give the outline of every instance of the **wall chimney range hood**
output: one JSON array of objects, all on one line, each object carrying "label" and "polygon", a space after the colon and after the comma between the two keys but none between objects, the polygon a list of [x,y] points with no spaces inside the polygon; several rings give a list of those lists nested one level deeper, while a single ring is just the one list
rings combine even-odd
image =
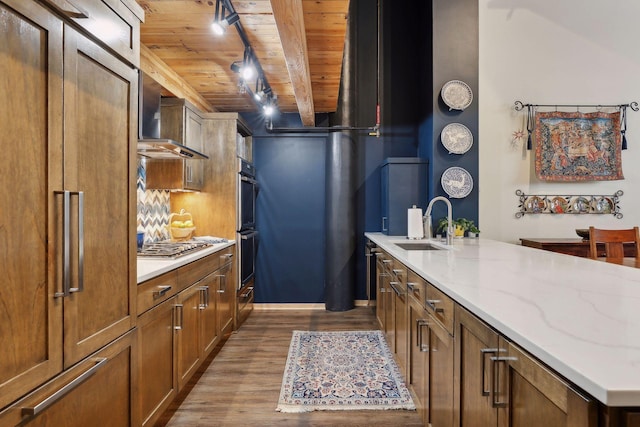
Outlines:
[{"label": "wall chimney range hood", "polygon": [[171,139],[161,138],[160,125],[161,85],[148,76],[144,72],[140,71],[139,98],[139,116],[138,131],[139,137],[137,147],[137,152],[140,156],[151,159],[189,159],[193,160],[202,159],[208,159],[208,156]]}]

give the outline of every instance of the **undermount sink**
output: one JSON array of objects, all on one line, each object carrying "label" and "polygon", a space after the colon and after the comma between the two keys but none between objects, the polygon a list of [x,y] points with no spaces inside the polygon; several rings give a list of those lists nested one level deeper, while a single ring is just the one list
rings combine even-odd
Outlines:
[{"label": "undermount sink", "polygon": [[443,250],[444,248],[436,246],[431,243],[427,242],[405,242],[403,243],[395,243],[395,245],[405,250]]}]

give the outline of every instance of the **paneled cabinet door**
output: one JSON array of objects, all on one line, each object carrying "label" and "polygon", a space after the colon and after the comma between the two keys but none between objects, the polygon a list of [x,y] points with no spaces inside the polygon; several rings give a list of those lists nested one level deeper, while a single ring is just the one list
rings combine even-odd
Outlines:
[{"label": "paneled cabinet door", "polygon": [[177,394],[177,373],[176,368],[177,354],[175,350],[175,337],[174,328],[176,324],[176,298],[174,297],[162,303],[140,316],[138,320],[138,331],[139,355],[138,371],[140,423],[144,426],[151,426],[168,406]]},{"label": "paneled cabinet door", "polygon": [[408,342],[409,336],[407,315],[408,317],[408,309],[406,288],[401,283],[397,285],[391,282],[392,294],[394,295],[395,315],[394,323],[395,327],[395,331],[396,347],[395,346],[396,357],[400,370],[404,378],[407,378],[408,374]]},{"label": "paneled cabinet door", "polygon": [[[456,306],[456,319],[457,363],[456,368],[458,381],[455,394],[459,399],[459,426],[464,427],[472,427],[481,426],[485,427],[496,426],[498,421],[497,410],[491,403],[491,357],[499,354],[499,335],[463,308]],[[505,352],[500,352],[503,356]]]},{"label": "paneled cabinet door", "polygon": [[566,427],[576,426],[593,427],[598,426],[596,404],[572,389],[569,385],[516,346],[510,343],[464,309],[457,307],[459,368],[460,426],[478,426],[521,427],[537,425],[543,426]]},{"label": "paneled cabinet door", "polygon": [[386,290],[385,286],[387,281],[387,276],[382,262],[384,258],[384,253],[378,252],[375,254],[376,258],[376,273],[377,277],[376,284],[376,317],[380,326],[381,330],[385,331],[385,294]]},{"label": "paneled cabinet door", "polygon": [[[454,399],[455,386],[454,367],[454,338],[415,298],[409,297],[409,322],[411,330],[410,356],[410,382],[418,399],[417,408],[425,423],[437,427],[452,427],[454,423],[455,404]],[[471,424],[479,426],[483,424]]]},{"label": "paneled cabinet door", "polygon": [[202,288],[199,282],[177,295],[176,314],[177,356],[178,391],[182,390],[188,381],[195,372],[200,363],[202,352],[200,325],[199,324],[201,317],[200,313],[202,297]]},{"label": "paneled cabinet door", "polygon": [[233,263],[228,263],[220,268],[217,273],[219,281],[218,283],[217,296],[218,302],[217,304],[218,314],[219,334],[222,335],[230,331],[233,327],[233,322],[235,295]]},{"label": "paneled cabinet door", "polygon": [[454,427],[454,339],[443,326],[430,314],[427,327],[428,331],[428,350],[430,362],[428,381],[429,405],[428,422],[435,427]]},{"label": "paneled cabinet door", "polygon": [[[203,129],[202,120],[199,115],[185,106],[185,141],[187,146],[194,149],[199,152],[203,153]],[[185,187],[194,190],[201,190],[203,186],[204,170],[204,164],[202,160],[185,160]]]},{"label": "paneled cabinet door", "polygon": [[494,366],[492,367],[493,379],[492,402],[499,410],[499,427],[555,426],[560,427],[570,427],[574,426],[593,427],[598,425],[597,405],[591,400],[581,395],[565,382],[513,344],[509,343],[507,355],[502,357],[498,356],[491,359]]},{"label": "paneled cabinet door", "polygon": [[409,374],[408,381],[414,391],[416,399],[416,409],[425,423],[428,418],[428,407],[429,403],[428,394],[429,359],[428,342],[424,340],[425,334],[423,329],[428,320],[428,314],[424,308],[418,301],[413,298],[409,298],[409,313],[408,315],[410,344],[409,351]]},{"label": "paneled cabinet door", "polygon": [[219,307],[217,293],[220,288],[220,268],[205,277],[196,285],[199,287],[200,299],[200,324],[201,330],[202,356],[203,360],[215,347],[220,340],[219,329]]},{"label": "paneled cabinet door", "polygon": [[62,198],[53,192],[62,189],[62,124],[59,118],[62,113],[62,55],[63,23],[35,2],[22,0],[0,0],[0,42],[2,53],[0,57],[0,91],[4,108],[0,118],[2,154],[0,158],[0,268],[0,359],[0,410],[62,370],[62,301],[52,297],[62,286],[59,257]]},{"label": "paneled cabinet door", "polygon": [[70,249],[66,262],[71,272],[70,295],[64,298],[64,317],[65,331],[64,350],[65,368],[72,365],[87,355],[123,334],[134,326],[136,321],[135,288],[135,243],[131,237],[135,228],[135,185],[136,157],[134,141],[135,134],[137,87],[137,72],[120,61],[96,44],[69,27],[64,28],[64,190],[72,192],[69,203],[70,223],[68,240]]}]

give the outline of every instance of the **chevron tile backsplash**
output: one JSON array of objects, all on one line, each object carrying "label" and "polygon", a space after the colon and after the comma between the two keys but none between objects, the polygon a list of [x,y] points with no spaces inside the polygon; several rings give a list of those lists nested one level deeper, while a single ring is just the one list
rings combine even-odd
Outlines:
[{"label": "chevron tile backsplash", "polygon": [[170,192],[166,190],[146,190],[146,160],[138,157],[137,166],[137,221],[138,229],[144,230],[145,234],[145,242],[149,243],[171,238],[166,227],[169,223],[170,211]]}]

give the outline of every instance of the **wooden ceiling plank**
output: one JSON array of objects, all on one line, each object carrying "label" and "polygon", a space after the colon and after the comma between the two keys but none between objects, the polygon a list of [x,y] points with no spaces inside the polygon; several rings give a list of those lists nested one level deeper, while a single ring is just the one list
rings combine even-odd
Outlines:
[{"label": "wooden ceiling plank", "polygon": [[141,70],[143,71],[177,97],[186,99],[204,112],[213,112],[217,111],[211,104],[180,76],[168,66],[162,60],[143,44],[140,47]]},{"label": "wooden ceiling plank", "polygon": [[306,34],[304,22],[304,13],[301,0],[271,0],[271,5],[285,55],[287,66],[294,91],[303,126],[315,126],[315,114],[307,47]]}]

